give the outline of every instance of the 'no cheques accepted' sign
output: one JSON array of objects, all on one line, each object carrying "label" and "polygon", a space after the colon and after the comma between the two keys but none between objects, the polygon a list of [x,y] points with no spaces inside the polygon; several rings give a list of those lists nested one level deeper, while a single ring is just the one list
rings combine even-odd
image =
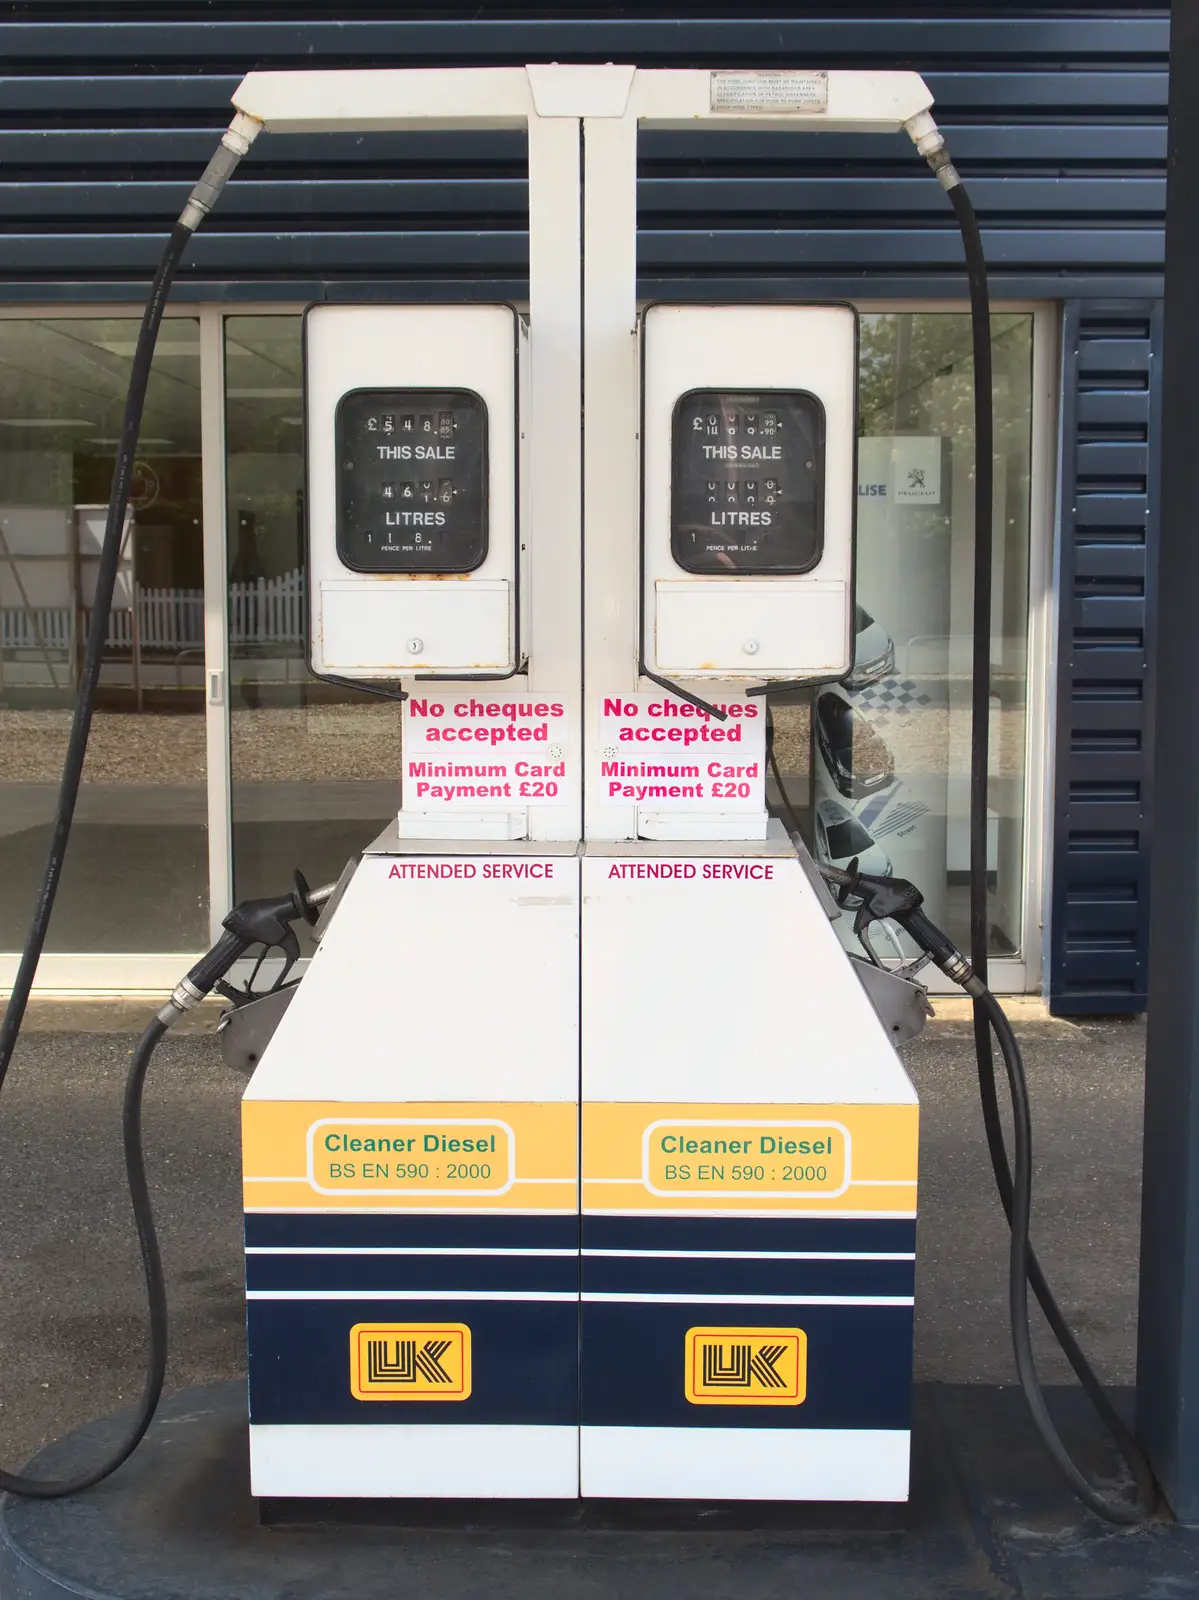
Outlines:
[{"label": "'no cheques accepted' sign", "polygon": [[711,703],[727,715],[723,722],[700,708],[662,691],[607,697],[602,700],[599,747],[588,782],[598,786],[606,804],[633,804],[656,811],[719,812],[761,812],[764,806],[765,721],[762,703],[742,696],[720,696]]},{"label": "'no cheques accepted' sign", "polygon": [[[446,696],[414,694],[404,702],[403,747],[403,803],[406,811],[477,811],[565,805],[575,801],[577,779],[571,763],[567,709],[562,699],[457,693]],[[592,744],[589,780],[607,805],[633,804],[656,811],[761,812],[764,806],[765,722],[762,704],[742,696],[723,696],[713,703],[727,714],[724,721],[664,691],[602,697],[599,736]]]},{"label": "'no cheques accepted' sign", "polygon": [[406,810],[515,810],[532,805],[566,805],[574,798],[574,774],[569,770],[566,709],[563,701],[516,695],[495,696],[483,693],[440,696],[412,694],[403,705],[403,802]]}]

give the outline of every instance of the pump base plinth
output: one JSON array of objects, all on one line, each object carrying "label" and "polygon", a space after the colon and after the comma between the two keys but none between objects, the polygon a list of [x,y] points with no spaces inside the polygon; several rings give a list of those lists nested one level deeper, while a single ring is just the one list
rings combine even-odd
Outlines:
[{"label": "pump base plinth", "polygon": [[[166,1401],[140,1450],[118,1473],[92,1491],[65,1501],[0,1501],[0,1600],[36,1600],[85,1595],[91,1600],[300,1600],[373,1600],[411,1594],[426,1600],[462,1600],[483,1592],[526,1600],[581,1600],[599,1593],[638,1594],[644,1600],[716,1600],[735,1592],[739,1600],[768,1600],[785,1593],[909,1600],[1018,1592],[1032,1600],[1068,1593],[1082,1599],[1185,1589],[1199,1571],[1199,1532],[1157,1522],[1144,1532],[1118,1536],[1075,1506],[1043,1456],[1016,1388],[923,1385],[916,1388],[912,1500],[909,1506],[605,1501],[571,1502],[285,1501],[259,1507],[249,1492],[244,1383],[231,1382],[181,1392]],[[122,1424],[105,1418],[47,1447],[29,1469],[46,1476],[80,1470],[103,1452]],[[1075,1393],[1050,1390],[1051,1407],[1089,1471],[1111,1481],[1115,1466]]]}]

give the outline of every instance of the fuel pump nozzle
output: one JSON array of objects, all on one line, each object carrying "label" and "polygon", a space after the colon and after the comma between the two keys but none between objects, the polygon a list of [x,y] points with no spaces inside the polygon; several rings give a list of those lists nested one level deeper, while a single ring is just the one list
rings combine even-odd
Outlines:
[{"label": "fuel pump nozzle", "polygon": [[[300,872],[295,872],[292,891],[283,897],[250,899],[236,905],[223,920],[224,934],[179,982],[157,1018],[168,1028],[202,1001],[219,984],[237,960],[255,945],[263,945],[263,957],[272,949],[280,949],[285,963],[273,986],[279,990],[301,954],[293,924],[299,920],[314,926],[323,906],[337,887],[333,883],[312,891]],[[235,1003],[241,1003],[244,997],[231,993]]]},{"label": "fuel pump nozzle", "polygon": [[820,875],[838,890],[838,900],[844,907],[850,899],[859,902],[854,924],[855,935],[866,945],[865,934],[871,923],[886,920],[895,921],[945,975],[972,995],[984,993],[984,987],[966,958],[943,932],[922,912],[923,894],[911,881],[893,877],[860,873],[855,859],[848,869],[840,869],[821,862],[815,862]]}]

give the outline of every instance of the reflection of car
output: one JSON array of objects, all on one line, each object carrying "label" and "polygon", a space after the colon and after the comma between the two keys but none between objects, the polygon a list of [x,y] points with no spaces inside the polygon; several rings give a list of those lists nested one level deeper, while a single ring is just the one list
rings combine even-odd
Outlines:
[{"label": "reflection of car", "polygon": [[869,874],[889,876],[893,868],[889,856],[875,841],[864,825],[845,807],[829,797],[817,803],[814,817],[816,854],[822,861],[843,868],[856,858],[862,871]]},{"label": "reflection of car", "polygon": [[894,779],[894,761],[890,750],[862,713],[834,690],[826,690],[817,696],[814,721],[818,745],[826,767],[838,791],[846,798],[857,799],[887,786]]},{"label": "reflection of car", "polygon": [[855,638],[853,664],[849,673],[842,681],[851,689],[861,689],[895,673],[895,646],[890,636],[863,606],[855,603],[854,612]]}]

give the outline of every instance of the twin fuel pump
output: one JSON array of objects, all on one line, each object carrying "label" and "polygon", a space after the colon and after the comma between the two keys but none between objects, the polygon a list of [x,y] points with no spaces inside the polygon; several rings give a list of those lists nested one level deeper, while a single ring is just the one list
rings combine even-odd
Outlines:
[{"label": "twin fuel pump", "polygon": [[[257,135],[518,127],[529,139],[528,303],[317,304],[304,317],[309,666],[314,676],[403,702],[396,820],[329,886],[235,907],[216,946],[181,982],[137,1049],[126,1099],[125,1150],[151,1300],[151,1360],[142,1404],[113,1456],[71,1484],[0,1475],[0,1486],[35,1495],[86,1488],[124,1460],[149,1425],[165,1370],[165,1298],[139,1143],[141,1085],[161,1033],[217,986],[230,1000],[222,1041],[227,1058],[252,1069],[242,1108],[251,1489],[261,1500],[443,1498],[900,1501],[908,1497],[918,1168],[918,1100],[896,1050],[928,1013],[916,972],[929,959],[974,997],[985,1124],[1011,1235],[1015,1359],[1040,1431],[1069,1483],[1101,1514],[1133,1521],[1153,1502],[1152,1478],[1061,1319],[1029,1246],[1030,1134],[1018,1046],[986,983],[986,749],[991,489],[988,309],[978,226],[914,72],[640,70],[625,66],[532,66],[520,69],[250,73],[234,96],[237,116],[170,238],[139,339],[82,683],[45,887],[0,1040],[0,1075],[10,1059],[61,869],[88,732],[147,375],[162,306],[186,242]],[[817,862],[767,808],[771,695],[844,680],[854,667],[857,313],[843,303],[637,303],[636,154],[640,128],[906,132],[940,178],[962,227],[972,298],[978,392],[971,960],[931,924],[911,883]],[[1104,1498],[1078,1475],[1044,1410],[1027,1337],[1029,1282],[1138,1479],[1138,1502]],[[262,995],[226,982],[235,961],[256,945],[283,953],[284,972]],[[897,923],[922,956],[885,967],[868,939],[877,921]],[[997,1109],[990,1031],[1003,1053],[1015,1114],[1010,1159]],[[317,949],[300,980],[289,984],[300,919],[316,925]]]}]

